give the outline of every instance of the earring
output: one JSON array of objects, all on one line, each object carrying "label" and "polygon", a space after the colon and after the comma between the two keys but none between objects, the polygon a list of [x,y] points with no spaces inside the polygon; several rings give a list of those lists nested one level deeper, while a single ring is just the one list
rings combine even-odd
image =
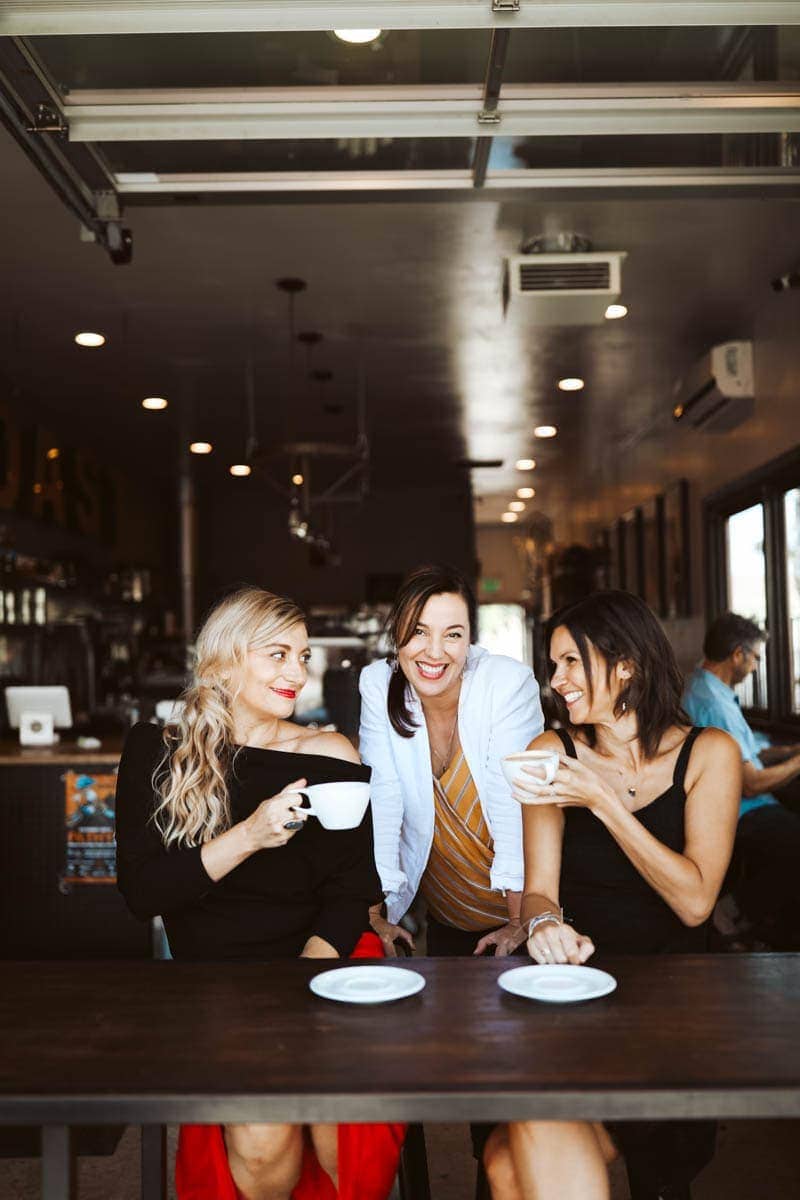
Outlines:
[{"label": "earring", "polygon": [[396,673],[399,668],[399,660],[396,654],[391,657],[391,669],[392,673]]}]

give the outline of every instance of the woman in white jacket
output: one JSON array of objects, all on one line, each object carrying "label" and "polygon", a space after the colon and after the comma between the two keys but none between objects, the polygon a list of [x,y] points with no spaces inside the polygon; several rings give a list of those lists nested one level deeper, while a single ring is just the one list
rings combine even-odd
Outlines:
[{"label": "woman in white jacket", "polygon": [[429,955],[481,954],[493,947],[496,955],[510,954],[525,940],[519,917],[523,872],[521,812],[501,772],[501,757],[523,749],[544,729],[537,684],[531,670],[520,662],[471,645],[476,625],[476,602],[467,580],[457,571],[440,565],[417,568],[402,584],[388,623],[393,650],[389,660],[372,663],[361,674],[360,754],[372,770],[372,806],[376,860],[385,896],[385,914],[379,906],[372,910],[372,924],[391,956],[399,938],[414,946],[410,934],[397,925],[419,890],[427,903]]}]

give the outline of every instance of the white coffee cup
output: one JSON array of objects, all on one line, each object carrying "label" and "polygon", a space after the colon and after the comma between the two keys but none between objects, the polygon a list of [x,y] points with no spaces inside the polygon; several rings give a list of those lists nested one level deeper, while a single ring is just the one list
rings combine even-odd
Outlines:
[{"label": "white coffee cup", "polygon": [[298,804],[298,811],[317,818],[326,830],[341,830],[355,828],[360,824],[368,806],[370,795],[370,783],[360,781],[336,781],[304,787],[300,793],[309,801],[310,807],[301,808]]},{"label": "white coffee cup", "polygon": [[[560,763],[559,754],[556,750],[528,750],[507,755],[500,761],[503,773],[511,788],[519,781],[530,784],[537,782],[547,786],[554,781]],[[522,803],[537,803],[534,799]]]}]

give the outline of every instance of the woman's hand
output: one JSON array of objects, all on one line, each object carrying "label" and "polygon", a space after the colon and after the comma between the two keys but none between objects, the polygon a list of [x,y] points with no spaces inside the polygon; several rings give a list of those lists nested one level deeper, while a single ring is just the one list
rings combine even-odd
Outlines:
[{"label": "woman's hand", "polygon": [[594,952],[595,948],[590,938],[580,934],[570,925],[562,922],[557,924],[554,920],[541,922],[528,939],[528,951],[538,964],[569,963],[575,965],[583,964]]},{"label": "woman's hand", "polygon": [[619,799],[607,783],[594,771],[578,760],[565,755],[559,755],[560,765],[552,784],[544,784],[533,768],[523,766],[512,790],[513,798],[524,804],[555,804],[560,807],[571,806],[585,807],[595,811],[604,804],[620,804]]},{"label": "woman's hand", "polygon": [[477,942],[473,955],[483,955],[493,944],[495,947],[495,957],[502,957],[510,955],[525,940],[525,931],[518,921],[509,921],[506,925],[485,935]]},{"label": "woman's hand", "polygon": [[[298,792],[308,783],[304,777],[288,785],[275,796],[264,800],[246,821],[249,837],[256,850],[284,846],[302,827],[308,816],[302,808],[296,807],[301,801]],[[295,827],[287,829],[287,825]]]},{"label": "woman's hand", "polygon": [[400,940],[408,944],[412,952],[416,948],[411,933],[400,925],[392,924],[381,915],[381,905],[376,905],[369,909],[370,923],[371,927],[380,939],[387,957],[397,957],[398,952],[395,942]]}]

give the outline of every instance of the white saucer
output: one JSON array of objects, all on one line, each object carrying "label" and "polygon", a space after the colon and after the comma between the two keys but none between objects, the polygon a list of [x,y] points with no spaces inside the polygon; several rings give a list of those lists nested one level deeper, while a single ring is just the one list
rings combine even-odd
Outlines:
[{"label": "white saucer", "polygon": [[423,976],[413,970],[376,965],[365,965],[341,968],[321,973],[310,979],[309,987],[317,996],[346,1003],[371,1004],[390,1002],[410,996],[422,990],[426,982]]},{"label": "white saucer", "polygon": [[599,998],[616,990],[617,982],[613,976],[599,969],[583,966],[553,964],[549,965],[530,965],[509,970],[503,973],[498,979],[499,986],[507,992],[526,998],[555,1003],[569,1003]]}]

